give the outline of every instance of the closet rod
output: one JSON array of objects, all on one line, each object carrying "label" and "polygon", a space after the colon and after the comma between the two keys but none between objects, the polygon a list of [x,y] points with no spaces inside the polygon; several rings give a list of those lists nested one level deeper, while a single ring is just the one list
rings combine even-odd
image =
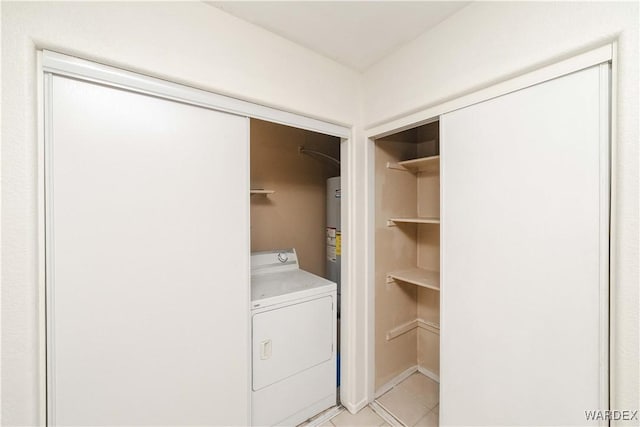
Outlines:
[{"label": "closet rod", "polygon": [[337,166],[340,167],[340,161],[336,159],[333,157],[321,152],[313,150],[305,149],[304,146],[299,146],[298,149],[299,153],[308,155],[313,158],[313,155],[317,155],[333,163]]}]

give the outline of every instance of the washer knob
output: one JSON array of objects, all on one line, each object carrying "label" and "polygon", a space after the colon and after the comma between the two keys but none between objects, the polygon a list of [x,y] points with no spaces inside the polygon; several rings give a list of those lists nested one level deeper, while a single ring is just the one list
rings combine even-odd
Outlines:
[{"label": "washer knob", "polygon": [[285,253],[281,253],[283,252],[279,253],[278,252],[277,259],[282,263],[286,263],[288,260],[288,255]]}]

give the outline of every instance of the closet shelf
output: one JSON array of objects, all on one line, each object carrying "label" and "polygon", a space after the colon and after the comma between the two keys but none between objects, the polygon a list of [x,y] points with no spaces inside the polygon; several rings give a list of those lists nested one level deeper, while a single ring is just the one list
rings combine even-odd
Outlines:
[{"label": "closet shelf", "polygon": [[410,268],[412,269],[401,270],[387,273],[387,283],[398,281],[404,282],[431,289],[439,291],[440,289],[440,276],[439,272],[418,268]]},{"label": "closet shelf", "polygon": [[430,217],[410,217],[408,218],[390,218],[387,222],[387,226],[394,226],[398,223],[406,223],[429,224],[440,224],[440,218]]},{"label": "closet shelf", "polygon": [[276,192],[273,190],[255,189],[251,189],[250,192],[251,195],[266,195],[273,194]]},{"label": "closet shelf", "polygon": [[414,173],[424,172],[435,173],[439,172],[439,162],[440,156],[436,155],[432,156],[402,161],[395,163],[387,163],[387,168],[402,170],[408,171]]}]

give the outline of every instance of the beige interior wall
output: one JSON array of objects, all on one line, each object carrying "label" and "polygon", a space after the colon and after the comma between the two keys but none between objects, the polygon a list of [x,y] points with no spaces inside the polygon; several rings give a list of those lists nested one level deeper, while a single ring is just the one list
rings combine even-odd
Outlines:
[{"label": "beige interior wall", "polygon": [[376,244],[375,261],[375,388],[377,389],[410,367],[416,365],[417,355],[417,332],[414,330],[387,341],[386,334],[392,329],[404,323],[414,320],[417,314],[416,298],[417,292],[415,285],[396,283],[386,283],[386,274],[390,271],[414,267],[417,257],[416,236],[417,230],[415,225],[408,224],[392,227],[386,225],[387,219],[394,216],[415,216],[417,212],[417,181],[411,173],[386,168],[386,163],[415,157],[416,143],[377,141],[375,151],[375,238]]},{"label": "beige interior wall", "polygon": [[376,390],[407,369],[417,364],[435,374],[439,374],[439,334],[419,327],[387,342],[386,335],[392,329],[417,318],[439,324],[439,292],[410,284],[404,284],[400,282],[386,283],[386,274],[390,271],[416,267],[439,271],[440,253],[440,230],[438,224],[403,224],[393,227],[386,226],[386,219],[395,216],[440,217],[440,205],[439,174],[424,172],[416,174],[386,168],[386,164],[419,157],[434,155],[439,152],[438,122],[408,130],[376,141],[375,158],[376,197],[375,214],[376,267],[375,272],[376,317],[375,324]]},{"label": "beige interior wall", "polygon": [[326,178],[339,175],[339,168],[299,153],[298,149],[299,145],[340,158],[339,138],[259,120],[251,119],[250,130],[251,145],[250,174],[251,188],[274,190],[274,195],[251,195],[251,251],[260,251],[294,247],[297,251],[301,268],[321,276],[325,276]]},{"label": "beige interior wall", "polygon": [[[435,271],[439,271],[440,248],[439,244],[440,228],[435,225],[424,225],[420,227],[418,238],[418,266],[427,269]],[[417,328],[417,362],[419,366],[428,370],[439,376],[439,334],[430,329]],[[417,317],[438,324],[440,323],[440,292],[429,289],[417,287]]]},{"label": "beige interior wall", "polygon": [[[418,234],[418,266],[430,270],[439,271],[440,249],[440,229],[438,225],[421,225]],[[427,329],[418,328],[417,357],[419,366],[439,375],[439,334]],[[440,324],[440,292],[425,288],[418,287],[417,292],[417,317],[436,324]]]},{"label": "beige interior wall", "polygon": [[[418,209],[418,216],[431,217],[440,217],[440,173],[421,172],[417,175]],[[440,271],[440,225],[428,224],[419,227],[417,243],[418,249],[418,267],[434,271]],[[439,335],[431,330],[418,328],[417,353],[418,365],[438,375],[439,371]],[[417,292],[417,313],[418,317],[430,322],[439,324],[439,309],[440,293],[434,290],[418,287]],[[439,154],[439,122],[434,123],[417,128],[418,144],[418,156],[424,156]]]},{"label": "beige interior wall", "polygon": [[418,331],[418,364],[420,367],[429,371],[436,375],[439,375],[440,360],[439,353],[440,338],[438,334],[430,330],[419,328]]},{"label": "beige interior wall", "polygon": [[[430,270],[439,271],[440,249],[440,228],[436,225],[424,225],[420,227],[418,238],[418,266]],[[439,334],[429,329],[417,328],[417,362],[419,366],[428,370],[439,376]],[[417,287],[417,317],[438,324],[440,323],[440,292],[429,289]]]},{"label": "beige interior wall", "polygon": [[418,144],[417,157],[425,157],[439,154],[439,121],[426,124],[415,129],[416,139]]},{"label": "beige interior wall", "polygon": [[417,190],[418,194],[417,211],[419,217],[439,217],[440,213],[439,174],[424,172],[419,172],[417,178]]}]

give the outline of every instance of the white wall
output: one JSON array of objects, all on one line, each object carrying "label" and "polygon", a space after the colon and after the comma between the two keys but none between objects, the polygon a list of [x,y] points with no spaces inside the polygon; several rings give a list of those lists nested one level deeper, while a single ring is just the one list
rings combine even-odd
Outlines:
[{"label": "white wall", "polygon": [[564,58],[617,37],[619,41],[619,82],[617,110],[617,183],[618,199],[616,208],[617,239],[615,246],[618,261],[612,266],[618,279],[614,285],[613,316],[615,328],[613,334],[615,352],[612,361],[613,409],[637,409],[640,398],[639,388],[638,291],[638,193],[638,90],[639,86],[638,73],[638,3],[510,2],[477,2],[470,5],[372,67],[364,74],[365,114],[367,127],[414,112],[487,86],[495,82]]},{"label": "white wall", "polygon": [[[8,425],[31,425],[38,422],[38,378],[37,292],[36,69],[36,47],[42,47],[308,115],[344,124],[355,124],[356,155],[348,161],[361,178],[347,187],[361,208],[370,203],[364,190],[366,158],[362,123],[378,123],[436,103],[568,55],[620,34],[620,81],[618,118],[619,160],[618,248],[616,313],[618,349],[614,377],[618,408],[638,406],[638,244],[637,127],[638,105],[638,4],[590,3],[473,3],[377,65],[362,76],[281,38],[201,3],[2,3],[2,350],[2,423]],[[358,225],[355,242],[344,242],[359,256],[348,272],[350,280],[362,287],[343,291],[344,300],[362,301],[365,283],[362,274],[366,267],[361,247],[365,231],[362,211],[351,216]],[[361,331],[368,308],[363,303],[345,321]],[[361,406],[360,373],[349,372],[352,390]],[[364,349],[368,337],[358,333],[356,347]],[[364,361],[366,354],[355,356]],[[361,94],[368,96],[363,104]]]},{"label": "white wall", "polygon": [[164,3],[133,2],[87,3],[12,3],[2,2],[2,253],[2,425],[33,425],[39,423],[39,359],[37,272],[38,263],[37,242],[36,48],[47,48],[229,95],[343,124],[353,124],[357,118],[359,99],[359,75],[336,63],[200,2]]}]

